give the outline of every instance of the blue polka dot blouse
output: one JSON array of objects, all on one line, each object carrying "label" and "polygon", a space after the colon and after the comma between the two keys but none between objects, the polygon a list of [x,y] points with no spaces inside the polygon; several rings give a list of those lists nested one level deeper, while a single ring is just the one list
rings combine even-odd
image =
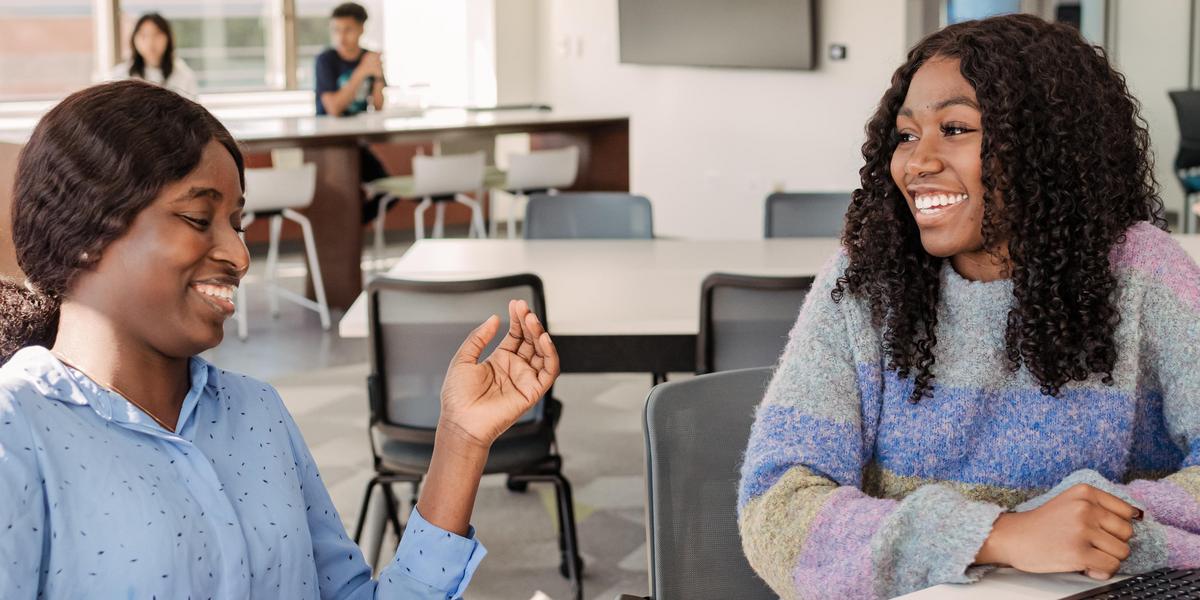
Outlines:
[{"label": "blue polka dot blouse", "polygon": [[190,360],[191,385],[174,432],[165,431],[138,408],[55,359],[46,348],[32,347],[21,350],[0,369],[0,599],[154,598],[441,599],[460,597],[486,551],[470,531],[466,539],[430,525],[414,509],[395,559],[375,581],[357,546],[348,537],[299,431],[273,387],[251,378],[217,369],[198,357]]}]

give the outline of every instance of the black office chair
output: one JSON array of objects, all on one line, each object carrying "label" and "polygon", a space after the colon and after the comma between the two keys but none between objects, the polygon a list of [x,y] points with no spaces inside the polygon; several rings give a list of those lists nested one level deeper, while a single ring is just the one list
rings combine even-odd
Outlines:
[{"label": "black office chair", "polygon": [[[548,329],[542,281],[535,275],[525,274],[469,281],[419,281],[377,278],[367,288],[370,365],[368,384],[370,411],[369,435],[376,474],[367,485],[355,533],[356,544],[361,538],[375,485],[381,486],[388,518],[380,524],[377,541],[390,522],[398,538],[403,533],[393,483],[411,482],[414,505],[422,478],[429,468],[440,409],[440,391],[448,363],[467,334],[511,299],[524,299]],[[556,490],[561,557],[560,572],[571,581],[575,597],[582,598],[582,561],[579,556],[571,488],[562,471],[562,459],[556,451],[555,428],[562,407],[550,391],[493,444],[483,473],[507,473],[509,490],[523,491],[531,481],[553,483]],[[509,324],[502,322],[497,336],[481,356],[488,356],[503,338]]]},{"label": "black office chair", "polygon": [[651,202],[645,197],[631,194],[610,192],[569,192],[552,195],[542,194],[531,194],[526,209],[524,237],[528,239],[653,239],[653,223]]},{"label": "black office chair", "polygon": [[1192,211],[1194,195],[1200,191],[1200,90],[1181,90],[1168,92],[1175,109],[1180,131],[1180,141],[1174,164],[1175,171],[1185,193],[1185,206],[1181,219],[1184,233],[1191,233],[1195,231],[1195,216]]},{"label": "black office chair", "polygon": [[773,366],[782,352],[802,304],[814,281],[814,277],[770,277],[715,273],[708,276],[702,283],[700,311],[700,328],[697,340],[697,374],[754,367]]},{"label": "black office chair", "polygon": [[[650,598],[657,600],[745,600],[774,599],[778,596],[753,572],[741,548],[736,506],[740,464],[754,419],[755,407],[761,400],[772,373],[771,368],[756,368],[710,374],[654,387],[647,400],[644,415],[648,503],[647,521],[650,570]],[[619,600],[637,600],[634,596],[622,595]]]},{"label": "black office chair", "polygon": [[844,224],[845,215],[851,200],[851,193],[789,193],[778,192],[769,195],[766,200],[765,221],[765,238],[806,237],[840,237]]}]

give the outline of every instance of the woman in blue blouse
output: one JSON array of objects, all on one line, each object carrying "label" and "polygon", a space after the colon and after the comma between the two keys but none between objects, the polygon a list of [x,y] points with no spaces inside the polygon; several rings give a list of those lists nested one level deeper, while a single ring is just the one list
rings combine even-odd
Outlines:
[{"label": "woman in blue blouse", "polygon": [[394,561],[374,580],[356,545],[348,538],[300,433],[274,389],[264,383],[214,367],[196,356],[221,342],[224,322],[234,311],[234,292],[250,261],[240,237],[243,159],[231,135],[202,107],[162,88],[131,80],[92,87],[68,97],[42,119],[19,159],[11,235],[26,284],[0,283],[0,565],[0,598],[458,598],[485,552],[467,523],[490,444],[549,388],[558,373],[558,358],[548,335],[523,302],[509,303],[510,329],[499,348],[480,363],[480,354],[500,326],[494,316],[472,332],[450,364],[443,389],[441,420],[428,477]]}]

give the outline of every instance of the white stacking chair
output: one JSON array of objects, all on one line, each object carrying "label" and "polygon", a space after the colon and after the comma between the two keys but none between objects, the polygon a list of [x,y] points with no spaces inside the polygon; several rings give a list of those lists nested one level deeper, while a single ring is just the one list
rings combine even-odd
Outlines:
[{"label": "white stacking chair", "polygon": [[[298,211],[311,204],[316,188],[316,164],[305,163],[295,167],[277,168],[245,168],[245,205],[242,223],[244,228],[258,218],[270,217],[270,234],[265,279],[268,287],[271,315],[279,315],[279,298],[282,297],[317,312],[320,316],[322,327],[327,331],[332,325],[310,220]],[[280,235],[284,218],[297,223],[302,229],[308,269],[311,275],[316,297],[316,302],[279,286],[277,273]],[[245,294],[245,284],[238,287],[238,303],[237,318],[239,338],[245,340],[248,334]]]},{"label": "white stacking chair", "polygon": [[[391,204],[400,199],[421,199],[414,211],[415,236],[418,241],[425,238],[424,212],[435,203],[435,221],[431,237],[444,238],[444,202],[452,200],[471,208],[472,214],[468,236],[482,238],[486,233],[481,205],[478,198],[482,198],[485,176],[485,155],[482,151],[468,154],[435,156],[417,155],[413,157],[413,175],[383,178],[369,183],[366,187],[369,194],[384,193],[374,222],[375,234],[375,258],[377,264],[381,264],[384,252],[384,219]],[[468,193],[476,193],[476,198],[472,198]]]},{"label": "white stacking chair", "polygon": [[498,228],[501,215],[506,213],[507,237],[511,239],[515,237],[516,222],[523,218],[529,193],[538,193],[556,194],[559,189],[570,187],[576,180],[578,169],[578,148],[573,145],[559,149],[535,151],[508,155],[509,167],[502,187],[492,189],[490,196],[490,237],[498,237]]}]

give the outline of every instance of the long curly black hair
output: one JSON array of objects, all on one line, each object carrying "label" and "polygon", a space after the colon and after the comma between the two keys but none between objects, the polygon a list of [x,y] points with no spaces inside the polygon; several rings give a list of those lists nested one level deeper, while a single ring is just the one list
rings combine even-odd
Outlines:
[{"label": "long curly black hair", "polygon": [[1008,362],[1014,372],[1024,365],[1040,384],[1042,393],[1056,396],[1065,384],[1098,374],[1110,386],[1116,355],[1114,332],[1120,318],[1113,301],[1117,285],[1109,260],[1110,252],[1134,223],[1147,220],[1164,229],[1163,207],[1153,175],[1147,127],[1121,73],[1112,67],[1104,50],[1087,42],[1075,29],[1027,15],[1010,15],[952,25],[925,38],[910,51],[906,62],[898,68],[866,128],[860,189],[854,192],[842,239],[850,262],[831,295],[839,302],[846,292],[867,299],[876,327],[881,327],[888,366],[902,378],[915,377],[911,403],[929,394],[933,386],[940,273],[943,260],[924,251],[915,221],[890,172],[890,160],[899,140],[894,124],[916,70],[933,57],[958,58],[962,76],[974,87],[982,115],[981,163],[984,209],[982,232],[985,247],[994,250],[1007,241],[1015,303],[1008,315],[1005,338]]}]

